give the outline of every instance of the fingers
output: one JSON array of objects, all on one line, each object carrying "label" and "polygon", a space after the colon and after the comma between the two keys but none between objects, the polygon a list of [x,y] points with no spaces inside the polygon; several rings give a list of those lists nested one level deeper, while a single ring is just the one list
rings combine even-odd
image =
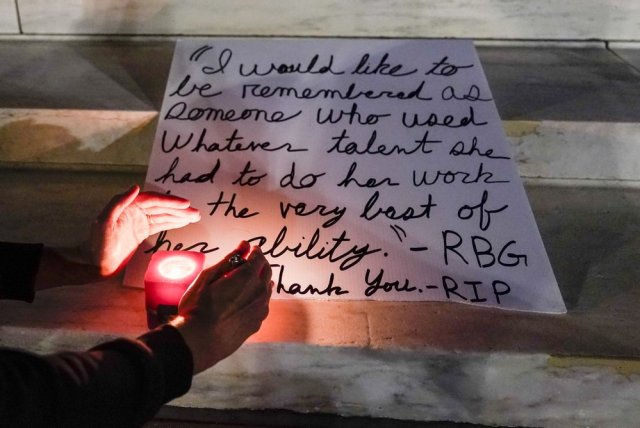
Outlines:
[{"label": "fingers", "polygon": [[101,213],[98,215],[97,220],[103,222],[113,222],[117,220],[122,213],[136,198],[140,192],[139,186],[134,185],[123,193],[115,195],[103,209]]},{"label": "fingers", "polygon": [[247,258],[247,262],[252,264],[254,271],[257,275],[260,281],[266,285],[270,282],[272,275],[272,270],[270,265],[262,253],[260,247],[254,246],[251,253]]},{"label": "fingers", "polygon": [[[190,305],[197,305],[195,299],[199,296],[208,295],[207,300],[212,303],[211,314],[214,318],[232,316],[257,300],[267,302],[271,294],[271,268],[257,245],[250,250],[250,245],[244,240],[234,251],[229,253],[217,264],[202,271],[198,278],[185,294],[180,303],[181,308],[185,308]],[[239,266],[233,266],[229,260],[234,254],[246,255],[250,251],[245,263]]]},{"label": "fingers", "polygon": [[150,215],[157,215],[161,216],[164,215],[178,217],[191,217],[196,215],[199,217],[200,215],[199,210],[193,207],[180,208],[166,207],[159,206],[143,207],[137,202],[136,202],[138,206],[144,210],[145,214]]},{"label": "fingers", "polygon": [[[203,271],[197,280],[187,291],[180,302],[178,323],[174,325],[182,335],[192,352],[195,373],[202,371],[233,353],[250,336],[259,330],[269,311],[269,303],[273,289],[273,283],[270,279],[271,269],[259,247],[250,248],[249,244],[243,241],[236,249],[228,254],[216,265]],[[230,262],[231,257],[238,254],[247,258],[239,267]]]},{"label": "fingers", "polygon": [[189,224],[198,222],[201,218],[199,211],[194,208],[189,208],[185,210],[179,210],[169,209],[163,213],[161,209],[155,213],[150,213],[149,210],[142,210],[147,219],[149,230],[149,235],[152,235],[161,231],[183,227]]},{"label": "fingers", "polygon": [[215,293],[217,301],[226,302],[227,306],[224,310],[228,313],[232,313],[249,304],[261,294],[266,294],[269,290],[269,283],[271,276],[271,269],[259,247],[253,247],[243,264],[239,266],[232,266],[229,260],[234,254],[246,254],[251,246],[246,242],[242,242],[234,251],[230,253],[217,264],[203,272],[198,281],[201,286],[209,288],[209,293]]},{"label": "fingers", "polygon": [[[235,308],[242,308],[247,305],[260,296],[269,293],[271,276],[271,267],[258,246],[252,248],[245,264],[230,272],[225,278],[229,280],[230,284],[237,284],[230,287],[240,287],[236,302]],[[243,284],[243,287],[238,284]]]},{"label": "fingers", "polygon": [[190,205],[190,201],[186,199],[173,195],[147,191],[139,194],[136,202],[141,208],[146,209],[157,207],[167,208],[184,209],[188,208]]},{"label": "fingers", "polygon": [[154,192],[142,192],[135,199],[136,206],[140,209],[147,218],[149,229],[149,236],[161,231],[174,229],[186,226],[187,224],[198,222],[201,218],[200,212],[195,208],[190,206],[190,202],[186,199],[172,195],[168,195]]},{"label": "fingers", "polygon": [[267,317],[269,313],[269,304],[272,292],[272,287],[268,287],[267,291],[257,296],[251,301],[247,303],[244,307],[240,308],[236,314],[236,318],[247,325],[249,329],[247,337],[252,334],[258,331],[262,323]]},{"label": "fingers", "polygon": [[152,219],[148,219],[150,224],[149,223],[149,227],[148,236],[153,235],[162,231],[180,228],[195,222],[196,221],[188,221],[184,219],[175,219],[168,221],[158,223]]},{"label": "fingers", "polygon": [[213,266],[202,272],[205,274],[209,282],[212,282],[222,277],[230,272],[237,267],[231,265],[230,260],[232,256],[236,254],[240,254],[244,259],[250,250],[250,245],[247,241],[242,241],[237,247],[236,249],[229,253],[219,262]]}]

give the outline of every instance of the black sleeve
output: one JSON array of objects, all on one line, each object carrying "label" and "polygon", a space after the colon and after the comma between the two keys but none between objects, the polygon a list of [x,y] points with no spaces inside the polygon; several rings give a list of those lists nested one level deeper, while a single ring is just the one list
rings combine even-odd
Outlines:
[{"label": "black sleeve", "polygon": [[136,340],[120,339],[102,344],[86,352],[67,352],[44,357],[12,349],[0,349],[0,426],[56,427],[136,427],[153,417],[161,405],[187,392],[191,385],[193,364],[191,352],[178,331],[170,326],[163,326],[144,335]]},{"label": "black sleeve", "polygon": [[11,299],[32,302],[34,298],[34,285],[36,276],[40,262],[43,249],[43,244],[33,244],[11,243],[0,242],[0,299]]}]

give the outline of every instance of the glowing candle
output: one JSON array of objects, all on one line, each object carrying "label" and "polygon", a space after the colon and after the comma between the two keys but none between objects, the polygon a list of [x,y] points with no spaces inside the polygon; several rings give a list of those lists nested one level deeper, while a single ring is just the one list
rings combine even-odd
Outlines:
[{"label": "glowing candle", "polygon": [[184,293],[197,277],[203,268],[205,256],[201,252],[179,251],[159,251],[153,254],[144,276],[145,292],[145,303],[147,311],[147,322],[150,329],[168,321],[177,314],[179,301]]}]

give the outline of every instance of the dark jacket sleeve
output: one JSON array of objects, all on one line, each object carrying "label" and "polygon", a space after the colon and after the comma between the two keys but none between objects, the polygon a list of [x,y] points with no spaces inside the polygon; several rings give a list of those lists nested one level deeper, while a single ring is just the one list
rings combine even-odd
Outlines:
[{"label": "dark jacket sleeve", "polygon": [[[120,339],[102,344],[86,352],[67,352],[44,356],[13,349],[0,348],[0,426],[21,427],[136,427],[153,417],[161,405],[187,392],[190,387],[193,371],[192,354],[179,332],[173,327],[166,325],[145,334],[136,340]],[[34,282],[43,248],[41,244],[16,244],[0,243],[0,298],[5,298],[32,301],[34,296]]]},{"label": "dark jacket sleeve", "polygon": [[43,249],[43,244],[25,244],[0,242],[0,299],[11,299],[32,302],[34,298],[34,284]]},{"label": "dark jacket sleeve", "polygon": [[45,356],[40,356],[12,349],[0,349],[0,421],[7,426],[52,427],[136,427],[153,417],[161,405],[187,392],[190,387],[193,370],[192,356],[180,333],[172,326],[163,326],[142,336],[137,340],[119,339],[102,344],[86,352],[68,352]]}]

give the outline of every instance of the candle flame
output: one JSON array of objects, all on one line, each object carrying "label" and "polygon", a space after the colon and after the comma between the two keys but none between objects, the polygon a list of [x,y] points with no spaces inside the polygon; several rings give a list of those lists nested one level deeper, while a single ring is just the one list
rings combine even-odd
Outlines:
[{"label": "candle flame", "polygon": [[160,275],[168,279],[177,280],[187,277],[193,273],[197,268],[197,263],[191,258],[179,255],[176,255],[161,261],[158,265],[158,271]]}]

